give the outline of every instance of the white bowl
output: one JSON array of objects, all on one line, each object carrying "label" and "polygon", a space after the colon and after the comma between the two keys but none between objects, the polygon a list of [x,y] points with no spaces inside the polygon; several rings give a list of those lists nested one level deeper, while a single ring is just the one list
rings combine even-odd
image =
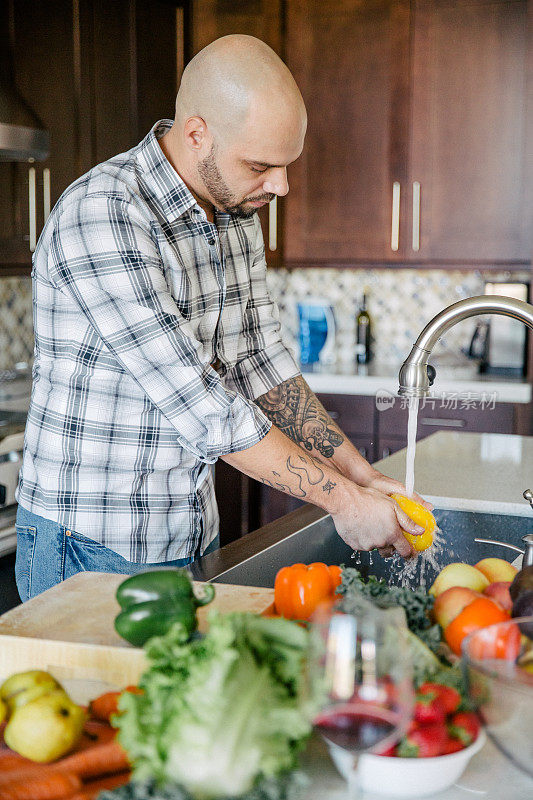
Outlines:
[{"label": "white bowl", "polygon": [[[408,798],[420,797],[442,791],[453,785],[462,774],[471,758],[482,748],[486,741],[486,733],[481,729],[476,741],[466,748],[455,753],[436,757],[424,758],[408,758],[392,757],[364,754],[360,756],[358,767],[359,783],[363,791]],[[348,779],[354,761],[352,754],[333,744],[328,743],[331,756],[338,770],[344,778]]]}]

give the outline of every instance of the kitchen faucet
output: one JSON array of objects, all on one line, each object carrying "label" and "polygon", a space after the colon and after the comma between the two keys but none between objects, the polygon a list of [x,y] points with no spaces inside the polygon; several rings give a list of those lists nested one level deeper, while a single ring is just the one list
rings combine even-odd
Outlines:
[{"label": "kitchen faucet", "polygon": [[482,295],[462,300],[445,308],[428,323],[417,339],[408,357],[400,368],[399,377],[399,395],[411,397],[423,397],[427,395],[436,375],[435,368],[427,363],[436,342],[455,324],[469,317],[488,314],[497,314],[510,317],[522,322],[533,330],[533,305],[508,297],[492,295]]},{"label": "kitchen faucet", "polygon": [[[408,357],[400,368],[399,377],[399,395],[416,398],[427,396],[436,375],[436,369],[427,363],[435,345],[442,335],[457,323],[469,317],[488,314],[497,314],[507,316],[523,322],[528,328],[533,329],[533,305],[505,296],[482,295],[468,298],[446,307],[429,322],[418,337]],[[533,565],[533,533],[523,537],[525,550],[499,541],[477,538],[476,542],[502,545],[523,554],[522,567]],[[529,489],[524,492],[524,498],[529,501],[533,509],[533,493]]]}]

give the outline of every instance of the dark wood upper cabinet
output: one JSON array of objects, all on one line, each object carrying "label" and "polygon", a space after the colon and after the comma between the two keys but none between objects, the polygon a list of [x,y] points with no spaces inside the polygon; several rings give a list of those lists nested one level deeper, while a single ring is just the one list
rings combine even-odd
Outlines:
[{"label": "dark wood upper cabinet", "polygon": [[[528,262],[533,248],[531,209],[531,178],[526,174],[527,135],[528,0],[419,0],[415,3],[412,84],[412,121],[410,151],[411,164],[406,213],[411,218],[415,234],[419,218],[420,243],[418,251],[414,250],[412,236],[406,241],[408,258],[434,262]],[[420,214],[412,210],[413,184],[416,180],[420,187]]]},{"label": "dark wood upper cabinet", "polygon": [[[533,127],[533,0],[182,0],[50,0],[44,4],[28,0],[4,0],[0,20],[11,36],[16,87],[51,131],[51,155],[41,164],[0,163],[0,269],[29,270],[29,196],[34,169],[37,236],[44,222],[43,202],[48,174],[52,207],[65,188],[93,165],[137,143],[159,117],[173,117],[175,96],[185,60],[220,35],[243,32],[263,39],[288,62],[307,103],[309,122],[304,153],[289,169],[290,193],[278,202],[275,230],[271,207],[261,212],[268,264],[274,266],[411,264],[431,266],[522,267],[530,264],[533,245],[533,166],[531,156]],[[420,187],[419,210],[412,199]]]},{"label": "dark wood upper cabinet", "polygon": [[302,92],[308,111],[308,130],[302,157],[289,168],[290,189],[285,206],[285,256],[289,263],[349,263],[364,260],[393,261],[401,256],[391,248],[393,189],[394,182],[405,183],[407,176],[405,144],[408,131],[409,109],[408,95],[410,0],[292,0],[287,6],[287,62]]},{"label": "dark wood upper cabinet", "polygon": [[35,170],[35,226],[38,237],[44,223],[45,187],[49,177],[51,208],[70,183],[98,163],[134,146],[160,117],[174,118],[175,97],[183,63],[184,37],[182,3],[159,0],[51,0],[38,4],[31,0],[7,0],[8,15],[2,21],[8,23],[14,59],[14,72],[17,89],[50,131],[50,157],[43,163],[0,163],[0,267],[5,275],[9,271],[29,271],[31,264],[29,241],[29,178],[31,169]]},{"label": "dark wood upper cabinet", "polygon": [[308,105],[309,127],[303,156],[290,170],[291,190],[286,200],[285,245],[287,265],[386,263],[456,264],[477,266],[522,265],[530,263],[532,246],[531,151],[531,79],[531,3],[522,0],[293,0],[287,4],[286,57]]}]

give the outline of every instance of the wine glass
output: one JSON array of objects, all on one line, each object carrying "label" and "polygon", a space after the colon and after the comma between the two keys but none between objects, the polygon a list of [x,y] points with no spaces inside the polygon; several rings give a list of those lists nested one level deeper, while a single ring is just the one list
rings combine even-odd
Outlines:
[{"label": "wine glass", "polygon": [[404,611],[400,608],[381,610],[369,605],[354,614],[342,613],[331,608],[318,610],[311,622],[309,644],[305,671],[308,711],[315,729],[321,734],[330,748],[339,747],[352,754],[354,758],[348,788],[350,798],[358,798],[357,761],[362,752],[382,753],[392,746],[405,734],[411,718],[414,701],[411,665],[407,643]]}]

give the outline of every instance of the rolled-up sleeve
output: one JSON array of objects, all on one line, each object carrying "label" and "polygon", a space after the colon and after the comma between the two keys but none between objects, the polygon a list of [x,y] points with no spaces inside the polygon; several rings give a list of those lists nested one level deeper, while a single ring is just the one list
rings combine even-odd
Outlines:
[{"label": "rolled-up sleeve", "polygon": [[49,256],[49,278],[61,292],[71,298],[125,371],[132,377],[175,429],[179,444],[203,462],[212,463],[221,455],[246,449],[261,440],[270,429],[271,423],[255,404],[230,387],[223,386],[217,372],[200,360],[201,344],[195,339],[190,325],[180,312],[168,288],[157,246],[151,235],[150,226],[133,202],[122,196],[101,193],[90,195],[68,206],[62,214],[51,237]]},{"label": "rolled-up sleeve", "polygon": [[254,256],[250,272],[250,294],[246,309],[237,362],[227,374],[225,380],[225,386],[239,392],[247,398],[254,400],[289,379],[298,375],[301,371],[290,351],[283,342],[278,307],[269,295],[266,279],[266,264],[261,224],[256,216]]}]

